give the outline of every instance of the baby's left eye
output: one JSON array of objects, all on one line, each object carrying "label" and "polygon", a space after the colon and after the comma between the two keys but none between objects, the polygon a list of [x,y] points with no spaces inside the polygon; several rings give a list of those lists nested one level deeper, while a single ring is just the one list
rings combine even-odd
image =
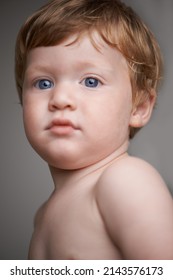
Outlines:
[{"label": "baby's left eye", "polygon": [[92,77],[89,77],[85,78],[82,82],[85,86],[90,88],[94,88],[98,87],[101,83],[97,78]]}]

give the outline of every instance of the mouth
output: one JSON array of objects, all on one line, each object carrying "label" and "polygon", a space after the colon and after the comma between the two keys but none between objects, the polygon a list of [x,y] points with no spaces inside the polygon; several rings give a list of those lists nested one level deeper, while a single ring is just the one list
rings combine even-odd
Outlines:
[{"label": "mouth", "polygon": [[55,119],[55,121],[54,119],[48,127],[48,130],[52,133],[59,136],[69,135],[73,133],[74,131],[78,129],[76,125],[71,122],[70,120],[64,119]]}]

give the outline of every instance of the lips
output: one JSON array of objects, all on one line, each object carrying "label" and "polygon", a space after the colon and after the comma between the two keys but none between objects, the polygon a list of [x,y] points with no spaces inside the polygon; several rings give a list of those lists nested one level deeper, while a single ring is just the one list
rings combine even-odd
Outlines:
[{"label": "lips", "polygon": [[60,135],[68,135],[72,133],[73,132],[78,129],[76,125],[69,120],[67,119],[55,119],[55,121],[54,119],[48,127],[48,130],[52,132],[53,134]]}]

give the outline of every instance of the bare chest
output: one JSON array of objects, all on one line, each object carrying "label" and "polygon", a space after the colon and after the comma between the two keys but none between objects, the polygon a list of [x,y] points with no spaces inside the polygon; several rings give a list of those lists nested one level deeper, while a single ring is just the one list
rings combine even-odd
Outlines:
[{"label": "bare chest", "polygon": [[35,230],[31,241],[29,255],[29,259],[122,259],[117,249],[112,242],[108,234],[98,209],[93,190],[89,187],[84,190],[73,189],[69,191],[63,191],[53,195],[46,205],[43,208],[38,215]]}]

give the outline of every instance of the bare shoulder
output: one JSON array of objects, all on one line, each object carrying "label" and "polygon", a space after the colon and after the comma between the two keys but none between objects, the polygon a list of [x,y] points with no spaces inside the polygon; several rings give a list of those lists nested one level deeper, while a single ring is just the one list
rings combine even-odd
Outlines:
[{"label": "bare shoulder", "polygon": [[170,194],[164,181],[156,169],[151,165],[147,162],[141,159],[134,157],[129,156],[121,158],[114,163],[106,169],[100,178],[97,188],[98,192],[106,190],[106,192],[113,191],[118,192],[133,193],[133,195],[141,196],[141,190],[143,199],[143,194],[148,193],[151,195],[157,194],[156,199],[161,195],[162,196],[164,192],[170,200]]},{"label": "bare shoulder", "polygon": [[125,259],[173,259],[173,200],[162,178],[155,168],[143,160],[133,157],[127,156],[114,163],[106,169],[100,178],[96,187],[96,197],[99,209],[106,224],[106,226],[111,237],[120,249]]}]

